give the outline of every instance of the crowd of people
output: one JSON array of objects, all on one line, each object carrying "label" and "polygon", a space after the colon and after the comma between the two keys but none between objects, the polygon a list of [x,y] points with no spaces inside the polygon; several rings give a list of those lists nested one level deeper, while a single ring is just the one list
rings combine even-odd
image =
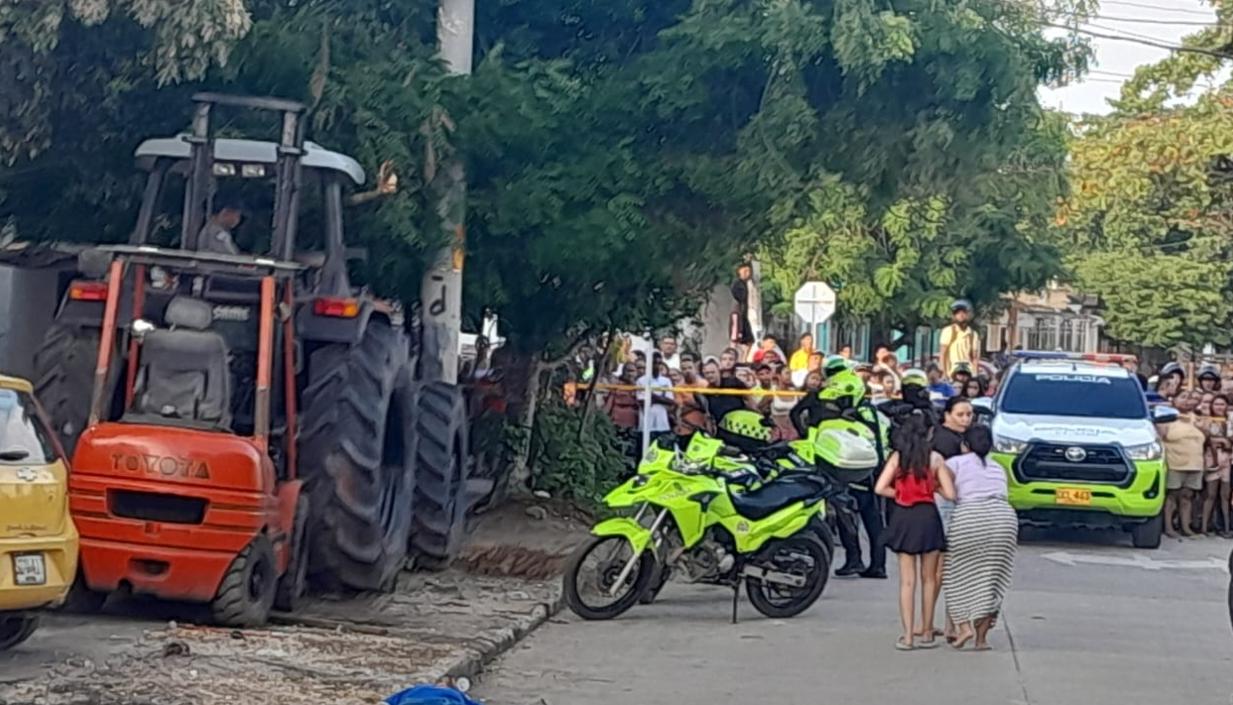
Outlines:
[{"label": "crowd of people", "polygon": [[1161,370],[1155,389],[1161,400],[1172,405],[1179,413],[1178,421],[1158,426],[1168,469],[1164,532],[1171,537],[1216,534],[1233,539],[1233,529],[1230,503],[1233,498],[1233,487],[1230,483],[1230,468],[1233,463],[1233,428],[1230,417],[1230,396],[1222,392],[1224,382],[1219,370],[1214,365],[1205,365],[1198,370],[1196,386],[1187,388],[1185,370],[1178,363],[1170,363]]},{"label": "crowd of people", "polygon": [[[734,409],[752,409],[774,420],[774,439],[793,440],[799,433],[789,419],[799,399],[819,390],[827,383],[828,356],[817,350],[811,334],[800,335],[790,356],[775,335],[764,335],[757,345],[744,346],[739,338],[717,356],[703,358],[691,352],[681,350],[676,336],[666,335],[657,340],[652,360],[648,362],[645,351],[630,347],[622,351],[622,362],[607,382],[625,387],[608,392],[604,405],[616,427],[633,439],[646,425],[653,434],[671,431],[686,436],[699,429],[712,434],[723,417]],[[942,331],[942,348],[936,361],[928,366],[929,391],[937,399],[986,397],[995,394],[999,380],[990,364],[979,360],[980,342],[969,322],[971,305],[962,300],[955,305],[955,322]],[[869,361],[853,360],[851,346],[841,346],[831,359],[844,362],[865,384],[866,397],[875,403],[900,397],[904,370],[888,344],[878,344]],[[645,393],[628,387],[644,387],[649,381],[653,389],[650,412],[644,412]]]}]

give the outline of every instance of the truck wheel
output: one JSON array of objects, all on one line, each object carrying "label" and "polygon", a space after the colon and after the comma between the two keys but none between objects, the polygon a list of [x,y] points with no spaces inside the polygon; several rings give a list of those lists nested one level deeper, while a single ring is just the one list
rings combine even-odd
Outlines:
[{"label": "truck wheel", "polygon": [[422,387],[416,416],[418,443],[417,467],[414,502],[414,526],[410,537],[416,566],[430,570],[442,570],[457,556],[463,543],[467,510],[465,492],[468,471],[467,412],[462,390],[457,386],[434,381]]},{"label": "truck wheel", "polygon": [[276,563],[271,543],[266,535],[259,535],[237,555],[224,575],[215,598],[209,605],[214,621],[221,626],[238,627],[256,627],[266,623],[275,598],[277,583]]},{"label": "truck wheel", "polygon": [[0,617],[0,652],[13,648],[27,640],[37,629],[40,623],[40,617],[36,615],[13,615]]},{"label": "truck wheel", "polygon": [[416,392],[408,363],[409,347],[405,336],[382,320],[371,320],[358,345],[327,345],[311,354],[299,443],[300,467],[312,508],[310,515],[310,575],[330,588],[345,587],[360,590],[390,590],[405,562],[411,524],[415,453],[414,417]]},{"label": "truck wheel", "polygon": [[1145,522],[1133,525],[1130,530],[1134,547],[1146,549],[1157,549],[1161,545],[1163,529],[1163,515],[1159,514]]},{"label": "truck wheel", "polygon": [[294,611],[305,590],[308,570],[309,552],[307,529],[311,508],[311,504],[307,496],[302,494],[298,497],[292,531],[289,540],[290,559],[284,573],[278,580],[274,605],[279,610],[289,612]]},{"label": "truck wheel", "polygon": [[[101,331],[96,329],[55,324],[48,330],[40,347],[35,356],[35,388],[36,396],[51,419],[52,426],[58,435],[65,450],[71,460],[77,440],[88,422]],[[119,367],[113,360],[112,371],[108,384],[113,390]]]}]

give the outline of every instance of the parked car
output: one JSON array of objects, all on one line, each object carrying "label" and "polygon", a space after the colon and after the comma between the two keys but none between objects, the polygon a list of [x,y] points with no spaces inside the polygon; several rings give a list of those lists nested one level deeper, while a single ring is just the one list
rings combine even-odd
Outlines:
[{"label": "parked car", "polygon": [[29,638],[38,627],[40,610],[57,606],[64,601],[76,575],[78,555],[78,535],[69,513],[67,492],[68,464],[61,448],[35,399],[29,381],[0,375],[0,651],[14,647]]}]

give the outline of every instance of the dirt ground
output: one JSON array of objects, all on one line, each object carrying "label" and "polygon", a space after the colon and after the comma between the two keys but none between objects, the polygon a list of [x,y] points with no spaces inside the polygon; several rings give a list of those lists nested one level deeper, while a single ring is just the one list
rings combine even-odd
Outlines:
[{"label": "dirt ground", "polygon": [[571,548],[584,533],[588,523],[574,512],[548,503],[510,504],[477,519],[467,549],[453,569],[440,573],[406,572],[393,593],[313,597],[303,609],[267,628],[252,630],[220,629],[192,624],[201,614],[190,607],[143,600],[113,600],[104,617],[50,616],[46,628],[24,646],[0,658],[0,705],[227,705],[276,703],[280,705],[371,704],[416,683],[435,682],[508,646],[514,635],[543,619],[560,594],[559,572]]}]

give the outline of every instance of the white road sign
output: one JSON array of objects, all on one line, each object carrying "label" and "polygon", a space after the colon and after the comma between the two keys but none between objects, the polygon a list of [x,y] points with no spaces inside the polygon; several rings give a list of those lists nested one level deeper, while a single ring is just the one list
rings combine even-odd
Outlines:
[{"label": "white road sign", "polygon": [[794,298],[794,306],[796,314],[810,323],[813,328],[826,321],[836,312],[836,293],[826,282],[812,281],[804,283],[797,291]]}]

